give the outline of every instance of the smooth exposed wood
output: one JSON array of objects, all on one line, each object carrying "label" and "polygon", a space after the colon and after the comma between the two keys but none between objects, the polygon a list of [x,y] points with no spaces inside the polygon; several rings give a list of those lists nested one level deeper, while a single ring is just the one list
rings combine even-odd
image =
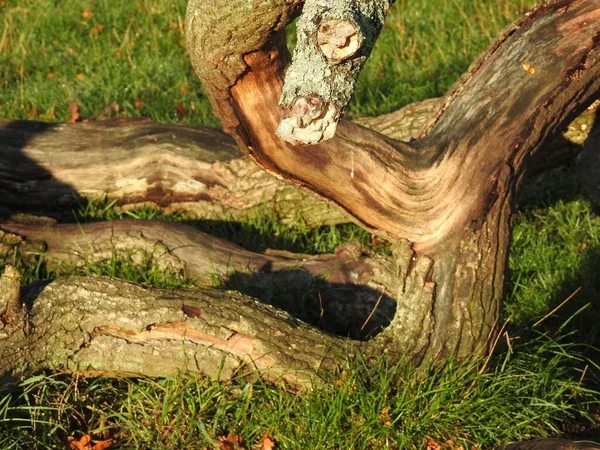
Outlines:
[{"label": "smooth exposed wood", "polygon": [[267,174],[246,158],[229,136],[215,129],[173,124],[159,124],[146,119],[123,118],[90,123],[56,124],[0,119],[0,213],[4,218],[18,212],[46,215],[72,221],[72,212],[88,201],[113,202],[125,210],[148,206],[159,208],[168,213],[181,213],[202,219],[221,220],[237,220],[263,214],[275,214],[282,222],[294,223],[301,217],[310,225],[345,222],[350,219],[337,208]]},{"label": "smooth exposed wood", "polygon": [[[347,222],[352,219],[338,207],[302,189],[267,174],[241,152],[231,137],[218,130],[205,127],[180,124],[159,124],[146,119],[123,118],[90,123],[56,124],[0,119],[0,212],[5,218],[16,213],[40,214],[71,220],[73,210],[88,202],[115,202],[118,209],[131,210],[147,205],[169,213],[180,213],[201,219],[218,220],[225,218],[237,220],[264,214],[273,214],[284,223],[294,223],[300,219],[312,226]],[[406,140],[417,137],[443,103],[443,99],[432,99],[410,105],[383,116],[356,119],[359,123],[395,139]],[[530,165],[533,173],[568,163],[581,151],[582,145],[593,125],[597,104],[575,120],[562,135],[553,140]]]}]

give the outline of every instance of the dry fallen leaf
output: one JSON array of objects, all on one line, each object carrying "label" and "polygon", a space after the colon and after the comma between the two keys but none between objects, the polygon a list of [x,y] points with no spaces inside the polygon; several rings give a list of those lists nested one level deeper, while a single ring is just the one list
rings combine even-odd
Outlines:
[{"label": "dry fallen leaf", "polygon": [[261,450],[273,450],[275,447],[275,443],[269,438],[265,436],[262,443]]},{"label": "dry fallen leaf", "polygon": [[90,444],[91,440],[91,436],[89,435],[84,435],[78,440],[73,437],[68,437],[69,446],[70,450],[91,450],[91,446]]},{"label": "dry fallen leaf", "polygon": [[82,16],[84,20],[90,19],[93,15],[93,13],[92,12],[88,10],[84,10],[82,13]]},{"label": "dry fallen leaf", "polygon": [[144,106],[143,100],[140,98],[139,98],[135,100],[134,104],[137,109],[142,109]]},{"label": "dry fallen leaf", "polygon": [[103,30],[104,26],[100,24],[99,24],[94,27],[93,27],[91,31],[92,35],[97,35]]},{"label": "dry fallen leaf", "polygon": [[92,450],[104,450],[109,448],[116,442],[112,440],[105,440],[103,441],[96,441],[96,442],[92,448]]},{"label": "dry fallen leaf", "polygon": [[446,441],[446,446],[444,447],[454,450],[464,450],[464,447],[461,445],[456,444],[453,439],[449,439],[451,440]]},{"label": "dry fallen leaf", "polygon": [[179,119],[183,119],[187,113],[187,111],[182,105],[178,103],[176,106],[177,115]]},{"label": "dry fallen leaf", "polygon": [[74,102],[70,102],[68,108],[70,115],[69,119],[66,121],[69,123],[73,123],[77,121],[80,118],[79,109],[80,108],[78,104]]},{"label": "dry fallen leaf", "polygon": [[440,450],[442,449],[442,445],[432,439],[428,439],[427,444],[426,450]]},{"label": "dry fallen leaf", "polygon": [[393,424],[392,420],[389,414],[390,407],[385,406],[377,417],[380,422],[381,423],[387,426],[391,427]]},{"label": "dry fallen leaf", "polygon": [[69,446],[70,450],[105,450],[111,447],[116,441],[110,440],[97,441],[92,447],[91,442],[91,435],[84,435],[78,440],[73,437],[68,437]]},{"label": "dry fallen leaf", "polygon": [[49,72],[51,73],[48,73],[46,77],[48,78],[46,79],[54,79],[56,78],[56,74],[53,72]]},{"label": "dry fallen leaf", "polygon": [[234,435],[230,433],[227,437],[219,437],[218,440],[220,441],[218,445],[220,450],[246,450],[243,444],[242,438],[240,436]]},{"label": "dry fallen leaf", "polygon": [[79,72],[76,76],[76,79],[80,81],[83,81],[85,78],[84,74],[80,73]]}]

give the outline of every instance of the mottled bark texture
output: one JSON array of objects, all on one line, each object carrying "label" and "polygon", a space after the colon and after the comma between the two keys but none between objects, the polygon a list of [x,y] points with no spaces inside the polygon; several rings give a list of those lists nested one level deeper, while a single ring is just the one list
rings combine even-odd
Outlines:
[{"label": "mottled bark texture", "polygon": [[[600,88],[598,41],[600,37],[600,0],[556,0],[543,3],[507,29],[473,65],[455,87],[419,139],[405,144],[349,122],[340,121],[335,138],[316,145],[293,146],[275,134],[280,121],[279,103],[288,61],[282,33],[282,18],[291,18],[297,4],[279,0],[266,1],[252,9],[247,1],[233,1],[228,8],[198,0],[190,0],[187,15],[188,47],[195,70],[205,85],[217,112],[249,155],[265,169],[308,189],[341,206],[365,227],[395,242],[399,281],[398,306],[392,325],[375,339],[395,349],[411,351],[416,359],[452,354],[462,357],[485,351],[494,334],[502,296],[510,228],[511,209],[515,191],[529,163],[547,139],[592,103]],[[252,34],[259,28],[270,32],[259,43]],[[244,7],[244,23],[253,25],[240,28],[238,14]],[[214,29],[227,36],[226,42],[214,37]],[[327,77],[313,82],[328,85]],[[264,17],[267,10],[275,20]],[[258,45],[246,45],[252,38]]]},{"label": "mottled bark texture", "polygon": [[[185,277],[201,287],[225,287],[238,290],[267,302],[276,304],[298,313],[302,311],[303,318],[328,330],[362,338],[376,334],[389,324],[395,308],[394,296],[398,288],[392,260],[388,257],[373,254],[357,243],[347,243],[339,246],[333,254],[309,255],[269,250],[264,253],[253,253],[229,242],[201,232],[184,224],[134,220],[85,224],[25,223],[0,223],[0,256],[3,261],[23,261],[28,264],[42,264],[52,272],[79,266],[108,264],[116,259],[149,271],[153,270],[177,278]],[[286,304],[285,299],[304,296],[304,304]]]},{"label": "mottled bark texture", "polygon": [[[344,357],[345,345],[343,340],[323,334],[281,311],[235,292],[199,289],[182,291],[150,289],[122,281],[103,277],[68,277],[49,283],[36,283],[22,288],[23,313],[9,323],[0,323],[0,386],[15,380],[22,375],[43,369],[81,372],[94,375],[174,376],[182,370],[203,373],[214,378],[228,379],[234,376],[259,370],[267,379],[281,381],[298,388],[313,383],[321,369],[332,370],[334,359]],[[0,295],[6,289],[4,277],[0,282]]]},{"label": "mottled bark texture", "polygon": [[297,23],[297,40],[292,64],[287,68],[282,94],[280,99],[281,117],[276,134],[288,142],[298,145],[315,144],[332,138],[335,134],[338,122],[354,91],[357,78],[369,55],[380,32],[393,0],[340,0],[332,2],[325,2],[321,0],[306,0],[301,16]]}]

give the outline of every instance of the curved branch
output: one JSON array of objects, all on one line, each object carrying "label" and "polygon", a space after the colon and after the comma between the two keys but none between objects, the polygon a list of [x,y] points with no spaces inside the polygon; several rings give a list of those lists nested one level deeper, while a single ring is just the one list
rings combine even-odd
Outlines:
[{"label": "curved branch", "polygon": [[[368,227],[414,242],[417,252],[433,252],[473,220],[478,220],[491,193],[488,179],[497,179],[504,164],[509,164],[518,174],[526,157],[537,149],[545,138],[588,105],[600,89],[597,43],[600,26],[598,0],[559,0],[545,3],[515,24],[470,71],[436,121],[435,128],[423,139],[408,146],[346,122],[340,123],[337,136],[327,143],[299,148],[288,144],[274,135],[279,119],[277,104],[282,86],[287,57],[281,35],[275,32],[263,47],[245,48],[237,55],[247,66],[219,88],[227,94],[236,119],[222,115],[235,129],[237,136],[257,162],[267,169],[310,189],[340,205]],[[188,47],[198,75],[205,81],[206,51],[213,52],[222,44],[217,40],[203,42],[207,47],[199,45],[204,31],[191,26],[188,30]],[[192,1],[187,12],[193,16],[197,6]],[[270,1],[271,8],[283,8],[278,2]],[[522,83],[524,89],[514,89]]]}]

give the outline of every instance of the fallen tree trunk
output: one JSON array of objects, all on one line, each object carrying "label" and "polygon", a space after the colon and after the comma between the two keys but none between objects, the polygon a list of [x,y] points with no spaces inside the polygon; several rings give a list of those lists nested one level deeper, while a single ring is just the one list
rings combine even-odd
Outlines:
[{"label": "fallen tree trunk", "polygon": [[[17,213],[45,215],[64,220],[72,220],[72,211],[91,201],[112,202],[123,211],[146,206],[157,208],[167,213],[182,213],[191,217],[214,220],[240,220],[263,214],[273,214],[285,223],[293,223],[301,219],[311,226],[348,222],[353,219],[340,209],[305,190],[271,176],[242,154],[231,137],[215,129],[177,124],[159,124],[146,119],[123,118],[88,123],[58,124],[0,119],[0,215],[5,218]],[[359,123],[395,139],[406,140],[417,137],[443,103],[443,99],[432,99],[411,105],[379,117],[358,119]],[[567,163],[577,155],[594,122],[596,108],[592,108],[576,119],[563,134],[557,137],[542,154],[544,159],[531,165],[535,171]]]},{"label": "fallen tree trunk", "polygon": [[339,246],[334,254],[308,255],[270,250],[263,254],[246,250],[225,240],[201,232],[184,224],[134,220],[84,224],[38,224],[0,223],[0,253],[4,261],[22,261],[29,264],[43,264],[51,273],[83,266],[109,264],[113,261],[127,262],[149,271],[153,270],[177,278],[186,278],[203,287],[226,287],[238,290],[267,302],[285,307],[284,298],[305,296],[304,304],[297,300],[287,306],[288,310],[308,309],[302,318],[329,330],[356,337],[372,336],[389,324],[395,308],[394,297],[398,287],[396,278],[392,276],[394,263],[388,256],[374,255],[356,243],[349,243]]},{"label": "fallen tree trunk", "polygon": [[0,120],[0,213],[5,218],[16,212],[47,215],[64,220],[72,220],[72,211],[88,201],[114,202],[124,210],[139,208],[144,205],[159,208],[168,213],[180,212],[203,219],[237,220],[262,214],[274,213],[284,221],[291,222],[298,220],[298,211],[302,211],[308,225],[348,222],[349,218],[338,209],[308,193],[287,185],[267,174],[246,158],[242,154],[230,137],[212,128],[156,123],[146,119],[120,119],[86,123],[56,124]]},{"label": "fallen tree trunk", "polygon": [[[337,359],[351,353],[352,345],[341,339],[324,334],[281,311],[235,292],[211,290],[166,290],[146,288],[119,280],[102,277],[68,277],[50,283],[40,282],[25,287],[22,292],[23,307],[13,312],[0,334],[0,385],[14,381],[23,375],[45,369],[70,372],[81,372],[90,375],[175,376],[182,370],[203,373],[215,378],[228,379],[234,375],[257,370],[268,379],[287,383],[296,388],[309,385],[317,379],[320,370],[332,370]],[[2,298],[15,286],[5,275],[0,282],[0,294]]]}]

